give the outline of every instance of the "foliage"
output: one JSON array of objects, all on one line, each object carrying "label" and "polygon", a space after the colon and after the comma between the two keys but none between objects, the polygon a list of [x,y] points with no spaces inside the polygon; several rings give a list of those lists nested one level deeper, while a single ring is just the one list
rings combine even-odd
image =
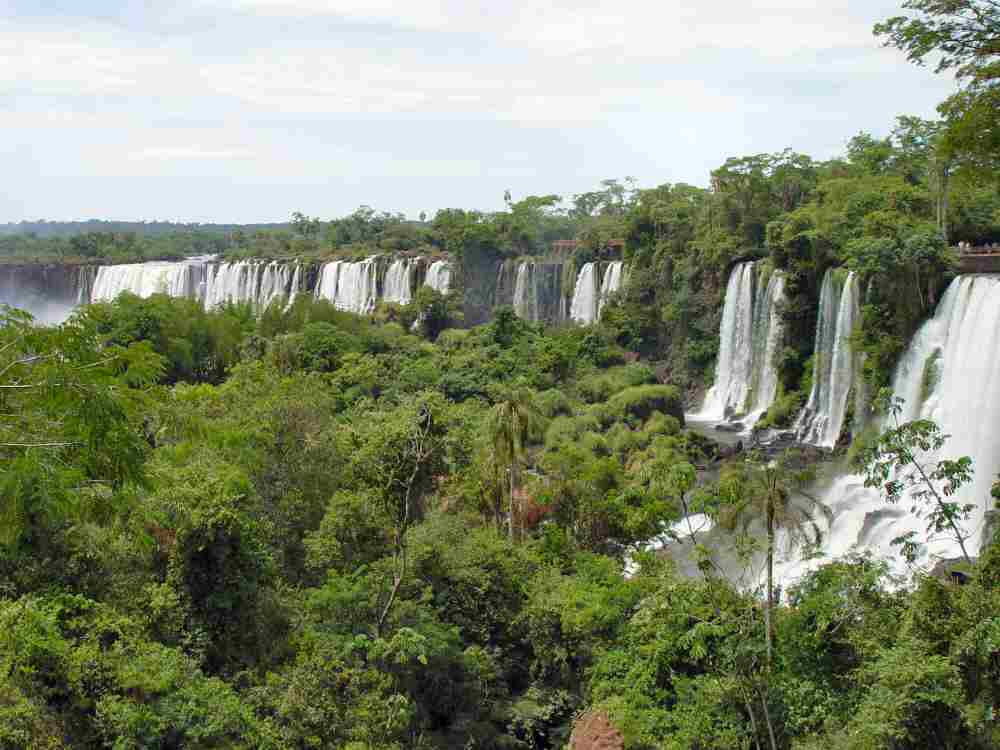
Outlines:
[{"label": "foliage", "polygon": [[[856,460],[865,472],[865,486],[881,489],[889,503],[894,504],[904,500],[913,503],[910,510],[917,518],[926,518],[928,541],[943,534],[958,544],[967,563],[972,562],[966,547],[970,534],[964,525],[975,506],[950,499],[972,480],[972,460],[968,457],[953,459],[936,458],[948,439],[934,422],[924,418],[900,424],[903,401],[885,392],[882,396],[894,425],[886,429],[858,455]],[[917,541],[917,533],[911,531],[893,541],[911,565],[925,554],[924,545]]]}]

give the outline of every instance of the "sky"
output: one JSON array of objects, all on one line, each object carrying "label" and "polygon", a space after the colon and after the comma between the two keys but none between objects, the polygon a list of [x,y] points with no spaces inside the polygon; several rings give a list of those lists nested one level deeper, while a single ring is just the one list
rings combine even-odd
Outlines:
[{"label": "sky", "polygon": [[0,221],[109,219],[247,222],[286,220],[294,210],[330,220],[363,204],[412,216],[446,207],[497,210],[507,189],[515,196],[556,193],[568,197],[594,188],[605,178],[634,176],[644,188],[671,181],[707,185],[709,172],[731,156],[795,149],[821,159],[841,154],[848,139],[862,130],[886,135],[898,114],[933,117],[935,105],[952,91],[954,82],[908,63],[900,52],[881,48],[871,31],[874,23],[898,12],[899,0],[543,0],[0,0]]}]

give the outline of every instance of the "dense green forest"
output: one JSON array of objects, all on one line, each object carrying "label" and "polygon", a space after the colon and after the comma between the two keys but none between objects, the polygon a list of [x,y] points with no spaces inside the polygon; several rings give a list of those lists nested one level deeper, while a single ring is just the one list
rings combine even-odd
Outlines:
[{"label": "dense green forest", "polygon": [[[779,353],[780,394],[762,424],[788,425],[808,394],[819,282],[829,267],[852,269],[868,290],[854,338],[873,389],[886,384],[898,356],[955,271],[955,244],[1000,242],[995,84],[1000,12],[992,1],[907,0],[910,15],[878,26],[879,37],[917,60],[939,53],[941,69],[959,71],[960,92],[943,104],[939,122],[901,116],[889,136],[856,135],[842,158],[821,162],[791,151],[727,159],[706,188],[609,180],[591,194],[508,198],[506,210],[492,214],[448,208],[416,221],[366,208],[329,223],[297,214],[286,228],[171,228],[149,233],[130,227],[0,235],[3,260],[126,261],[212,252],[231,258],[322,258],[380,253],[448,253],[460,269],[550,253],[552,241],[576,238],[573,265],[608,255],[610,240],[622,239],[630,278],[593,327],[544,327],[500,307],[485,326],[461,327],[461,287],[445,297],[425,287],[411,305],[361,318],[304,295],[261,311],[234,304],[207,311],[194,300],[129,296],[81,308],[61,327],[42,327],[15,309],[0,316],[0,748],[234,748],[396,750],[407,748],[562,748],[582,715],[613,728],[595,743],[574,746],[718,750],[992,748],[1000,746],[1000,543],[987,544],[949,577],[920,572],[901,581],[888,561],[858,555],[827,561],[778,593],[758,583],[760,562],[773,560],[778,529],[804,541],[797,554],[811,554],[823,508],[790,502],[815,476],[810,456],[734,453],[688,428],[683,412],[712,376],[726,278],[735,260],[759,259],[788,276],[788,346]],[[890,501],[899,497],[888,472],[940,435],[923,422],[899,426],[852,449],[852,456]],[[731,533],[732,549],[707,548],[683,520],[702,513]],[[963,510],[939,496],[929,519],[949,534]],[[958,458],[934,468],[953,490],[968,480],[969,467]],[[646,550],[650,541],[673,542],[674,556]]]}]

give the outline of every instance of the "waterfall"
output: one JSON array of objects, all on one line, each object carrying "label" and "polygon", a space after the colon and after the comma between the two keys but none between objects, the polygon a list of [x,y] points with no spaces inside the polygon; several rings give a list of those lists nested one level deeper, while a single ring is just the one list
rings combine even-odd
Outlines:
[{"label": "waterfall", "polygon": [[315,292],[317,298],[330,300],[338,309],[359,314],[369,314],[374,310],[378,297],[378,275],[377,256],[373,256],[359,262],[334,261],[324,265]]},{"label": "waterfall", "polygon": [[532,321],[537,320],[537,304],[534,286],[534,262],[522,262],[518,267],[515,283],[513,299],[513,306],[516,314],[522,319]]},{"label": "waterfall", "polygon": [[753,401],[750,407],[751,416],[748,421],[755,422],[772,404],[777,394],[778,378],[776,358],[783,341],[784,328],[781,316],[780,305],[784,298],[785,278],[783,273],[776,271],[771,274],[762,298],[755,301],[753,332],[754,338],[753,350],[754,354],[752,389]]},{"label": "waterfall", "polygon": [[[89,283],[92,267],[21,263],[0,263],[0,303],[29,312],[38,324],[60,324],[69,317],[85,290],[89,293]],[[83,301],[90,300],[88,295]]]},{"label": "waterfall", "polygon": [[[980,275],[957,276],[943,296],[934,315],[912,339],[894,374],[892,388],[895,395],[906,400],[900,422],[923,418],[933,420],[949,438],[938,455],[921,456],[925,466],[940,458],[972,457],[974,480],[950,499],[975,508],[965,529],[972,535],[966,543],[971,554],[976,555],[981,545],[987,509],[992,506],[991,485],[1000,470],[1000,433],[996,429],[1000,412],[1000,277]],[[909,510],[913,500],[904,497],[897,505],[888,505],[875,489],[865,488],[862,476],[849,474],[839,477],[821,498],[835,514],[824,544],[828,560],[859,548],[893,559],[898,570],[903,569],[898,549],[890,541],[913,530],[924,547],[923,563],[931,563],[933,558],[954,559],[962,555],[957,543],[939,534],[928,538],[925,519],[916,518]],[[819,563],[803,563],[794,558],[779,565],[779,576],[788,579]]]},{"label": "waterfall", "polygon": [[623,277],[623,270],[624,264],[620,261],[616,261],[611,263],[606,271],[602,282],[597,312],[597,319],[599,319],[604,306],[611,295],[620,290]]},{"label": "waterfall", "polygon": [[264,310],[274,302],[281,299],[291,300],[295,291],[293,280],[298,267],[278,262],[240,261],[233,263],[222,263],[209,266],[202,292],[199,296],[208,310],[229,303],[248,303],[260,310]]},{"label": "waterfall", "polygon": [[287,310],[291,308],[302,287],[302,266],[297,261],[294,265],[294,269],[290,286],[288,293],[287,303],[285,309]]},{"label": "waterfall", "polygon": [[248,261],[213,263],[210,258],[203,257],[177,262],[152,262],[99,267],[91,286],[89,301],[109,301],[126,291],[144,298],[158,293],[199,300],[209,310],[228,303],[248,303],[261,310],[280,299],[291,299],[297,291],[300,277],[299,265],[280,262]]},{"label": "waterfall", "polygon": [[592,324],[597,320],[599,295],[596,263],[591,262],[584,265],[578,275],[570,309],[570,316],[572,320],[584,325]]},{"label": "waterfall", "polygon": [[784,328],[779,306],[784,297],[785,277],[779,270],[771,273],[766,287],[758,283],[759,267],[756,262],[745,262],[734,266],[728,281],[720,329],[720,347],[714,384],[708,393],[698,418],[714,421],[730,420],[739,416],[745,427],[751,427],[773,402],[776,395],[778,381],[774,358],[783,341]]},{"label": "waterfall", "polygon": [[813,383],[808,401],[796,423],[796,431],[800,441],[832,449],[838,440],[842,430],[846,413],[849,393],[857,378],[857,361],[852,352],[849,339],[859,314],[859,299],[857,279],[851,272],[842,286],[837,282],[835,269],[826,271],[822,285],[814,355]]},{"label": "waterfall", "polygon": [[413,278],[416,262],[408,259],[397,259],[391,263],[387,269],[383,285],[382,301],[403,305],[409,304],[412,299],[412,288]]},{"label": "waterfall", "polygon": [[433,262],[429,267],[424,281],[424,285],[428,286],[442,294],[446,294],[450,292],[451,270],[451,265],[446,261],[437,260]]},{"label": "waterfall", "polygon": [[753,263],[741,263],[733,268],[727,285],[720,331],[720,345],[714,385],[709,391],[700,414],[703,419],[722,420],[743,411],[749,390],[752,356]]},{"label": "waterfall", "polygon": [[177,297],[190,297],[197,298],[205,275],[205,263],[199,260],[177,262],[152,262],[104,266],[99,268],[91,290],[90,302],[112,301],[125,291],[139,296],[145,298],[157,293],[162,293]]}]

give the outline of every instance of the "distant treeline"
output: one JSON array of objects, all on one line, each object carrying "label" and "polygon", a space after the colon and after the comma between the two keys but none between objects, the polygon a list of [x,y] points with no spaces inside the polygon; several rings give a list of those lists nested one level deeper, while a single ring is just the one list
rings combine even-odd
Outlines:
[{"label": "distant treeline", "polygon": [[189,223],[162,221],[122,221],[92,219],[85,221],[48,221],[44,220],[13,222],[0,224],[0,235],[33,235],[40,238],[70,237],[90,233],[128,233],[148,237],[155,237],[181,233],[200,232],[214,234],[229,234],[236,231],[251,232],[265,230],[284,230],[290,228],[288,223],[224,224],[208,223]]}]

